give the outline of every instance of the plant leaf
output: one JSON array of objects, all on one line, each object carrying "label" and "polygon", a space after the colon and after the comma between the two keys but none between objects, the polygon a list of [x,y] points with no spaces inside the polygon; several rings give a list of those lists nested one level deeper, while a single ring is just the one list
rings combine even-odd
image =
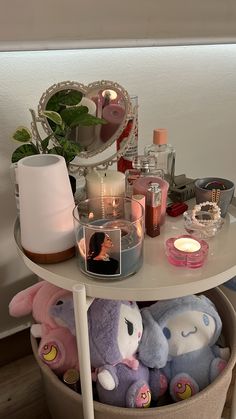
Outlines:
[{"label": "plant leaf", "polygon": [[44,116],[48,119],[52,121],[56,124],[58,125],[62,125],[62,121],[63,122],[60,114],[56,112],[52,111],[43,111],[42,114]]},{"label": "plant leaf", "polygon": [[28,142],[30,141],[32,137],[31,132],[27,129],[29,128],[25,127],[21,126],[23,127],[18,127],[16,131],[14,133],[12,137],[15,140],[19,142]]},{"label": "plant leaf", "polygon": [[70,141],[60,141],[60,145],[55,146],[53,147],[49,150],[49,154],[56,154],[60,155],[64,157],[67,164],[73,160],[78,154],[80,152],[80,148],[77,144],[69,142]]},{"label": "plant leaf", "polygon": [[24,144],[20,146],[13,152],[12,157],[12,163],[15,163],[22,159],[24,157],[33,155],[38,154],[40,154],[38,150],[34,144]]},{"label": "plant leaf", "polygon": [[58,112],[61,111],[63,107],[68,106],[73,106],[79,104],[83,96],[84,95],[80,92],[75,90],[71,90],[70,89],[66,90],[63,90],[56,93],[50,98],[46,106],[46,109]]},{"label": "plant leaf", "polygon": [[43,154],[47,149],[49,144],[50,139],[52,138],[53,134],[50,134],[50,135],[43,140],[42,140],[40,145],[41,145],[42,150]]},{"label": "plant leaf", "polygon": [[73,106],[79,104],[83,96],[83,95],[81,92],[74,90],[63,91],[64,95],[63,94],[59,99],[59,103],[62,105],[69,106]]},{"label": "plant leaf", "polygon": [[66,125],[70,127],[71,126],[76,122],[74,121],[80,120],[81,116],[88,113],[88,108],[85,106],[77,106],[73,107],[67,108],[63,110],[62,109],[61,116]]},{"label": "plant leaf", "polygon": [[72,127],[79,126],[92,126],[101,124],[103,125],[107,124],[107,121],[101,118],[98,118],[92,115],[88,114],[82,114],[84,115],[80,115],[77,119],[76,117],[72,122],[70,126]]}]

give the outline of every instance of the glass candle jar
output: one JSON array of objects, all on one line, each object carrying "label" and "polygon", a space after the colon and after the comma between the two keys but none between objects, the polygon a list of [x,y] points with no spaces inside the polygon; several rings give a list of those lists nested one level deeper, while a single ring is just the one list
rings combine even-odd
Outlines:
[{"label": "glass candle jar", "polygon": [[112,279],[114,280],[127,277],[137,272],[142,265],[143,261],[144,214],[143,206],[137,201],[130,198],[115,196],[106,196],[95,198],[87,199],[81,202],[75,207],[73,212],[76,240],[78,252],[79,267],[83,273],[98,279]]}]

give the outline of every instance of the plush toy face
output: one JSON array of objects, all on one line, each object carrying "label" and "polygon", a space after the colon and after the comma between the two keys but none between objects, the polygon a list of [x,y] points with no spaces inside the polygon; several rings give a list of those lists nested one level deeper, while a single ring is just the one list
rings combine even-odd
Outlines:
[{"label": "plush toy face", "polygon": [[118,330],[118,334],[117,339],[119,351],[124,359],[133,356],[136,352],[143,332],[142,319],[139,309],[136,305],[131,305],[121,304],[119,317]]},{"label": "plush toy face", "polygon": [[200,349],[210,344],[210,342],[215,332],[216,327],[215,320],[210,315],[203,312],[197,311],[184,311],[184,312],[171,317],[167,321],[162,330],[168,342],[169,348],[169,355],[174,357]]}]

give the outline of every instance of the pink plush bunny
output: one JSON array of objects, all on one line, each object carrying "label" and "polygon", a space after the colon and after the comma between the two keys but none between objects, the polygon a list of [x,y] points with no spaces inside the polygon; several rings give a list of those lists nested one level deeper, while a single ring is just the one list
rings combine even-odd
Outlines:
[{"label": "pink plush bunny", "polygon": [[[71,292],[67,291],[45,281],[40,281],[34,285],[20,292],[14,296],[9,305],[9,311],[11,316],[18,317],[23,316],[31,313],[36,323],[32,325],[31,332],[34,337],[41,338],[38,350],[39,357],[57,374],[63,374],[68,368],[79,368],[78,361],[76,339],[73,333],[73,329],[67,320],[73,318],[73,313],[69,313],[73,306],[71,303],[73,299]],[[64,314],[56,317],[53,312]]]}]

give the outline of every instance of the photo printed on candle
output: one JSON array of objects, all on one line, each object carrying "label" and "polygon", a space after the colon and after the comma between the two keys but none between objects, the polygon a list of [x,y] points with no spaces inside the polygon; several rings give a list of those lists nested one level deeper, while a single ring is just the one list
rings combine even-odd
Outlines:
[{"label": "photo printed on candle", "polygon": [[86,254],[85,255],[85,269],[87,273],[91,273],[96,275],[105,277],[118,276],[121,274],[121,229],[107,229],[97,230],[93,228],[84,227],[84,234]]}]

